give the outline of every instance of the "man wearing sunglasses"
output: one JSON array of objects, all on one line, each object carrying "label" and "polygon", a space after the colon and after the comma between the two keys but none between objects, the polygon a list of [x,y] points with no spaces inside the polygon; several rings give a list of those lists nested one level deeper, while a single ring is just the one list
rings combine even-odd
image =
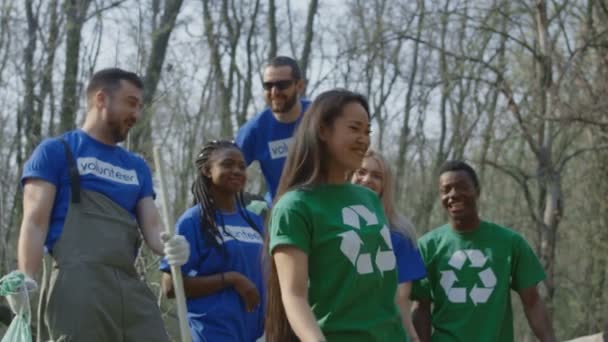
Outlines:
[{"label": "man wearing sunglasses", "polygon": [[237,134],[236,143],[242,150],[248,165],[257,160],[260,166],[268,187],[268,192],[265,197],[266,201],[270,203],[275,195],[293,134],[304,112],[311,102],[299,98],[304,90],[304,82],[302,78],[300,69],[296,61],[289,57],[277,56],[264,68],[263,81],[264,97],[268,107],[251,119],[240,128]]}]

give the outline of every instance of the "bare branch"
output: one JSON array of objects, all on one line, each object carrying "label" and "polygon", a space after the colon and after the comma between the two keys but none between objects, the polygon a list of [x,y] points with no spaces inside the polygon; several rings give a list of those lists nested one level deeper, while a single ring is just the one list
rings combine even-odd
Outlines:
[{"label": "bare branch", "polygon": [[108,10],[118,7],[123,4],[126,0],[119,0],[111,3],[106,6],[102,7],[97,7],[97,1],[95,4],[97,8],[96,7],[95,11],[92,11],[90,15],[86,16],[84,20],[85,22],[94,17],[101,16],[102,13]]},{"label": "bare branch", "polygon": [[608,145],[599,145],[601,146],[596,146],[584,148],[579,149],[571,153],[563,158],[559,163],[557,168],[560,173],[562,172],[568,162],[574,159],[582,154],[590,152],[597,152],[601,151],[608,150]]},{"label": "bare branch", "polygon": [[532,178],[528,175],[522,170],[514,167],[509,167],[498,164],[490,160],[486,160],[484,161],[480,161],[508,175],[519,184],[524,193],[524,196],[527,203],[527,208],[530,216],[535,223],[539,225],[544,227],[545,225],[542,218],[536,213],[535,208],[535,201],[533,200],[531,192],[528,185],[528,180]]}]

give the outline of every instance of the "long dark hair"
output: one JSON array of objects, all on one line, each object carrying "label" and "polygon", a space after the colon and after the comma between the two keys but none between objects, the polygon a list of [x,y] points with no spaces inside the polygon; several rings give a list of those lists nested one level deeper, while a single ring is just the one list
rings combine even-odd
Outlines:
[{"label": "long dark hair", "polygon": [[[204,175],[211,169],[210,159],[214,152],[224,149],[233,149],[240,152],[240,150],[233,142],[226,140],[214,140],[204,144],[196,158],[195,163],[197,174],[196,178],[191,188],[194,200],[192,205],[198,205],[200,212],[200,225],[205,243],[212,247],[217,248],[225,252],[223,244],[223,237],[220,231],[220,227],[224,233],[226,233],[222,214],[219,215],[220,223],[216,222],[216,215],[219,211],[216,207],[211,188],[212,181],[209,176]],[[246,208],[242,189],[235,197],[236,205],[240,215],[252,228],[261,233],[260,227],[257,227]]]},{"label": "long dark hair", "polygon": [[[369,108],[367,100],[363,95],[342,89],[334,89],[320,94],[313,102],[303,117],[295,133],[285,164],[275,200],[275,203],[289,190],[320,184],[326,181],[327,173],[327,149],[319,134],[321,127],[332,127],[335,120],[341,115],[345,106],[353,102],[361,104],[369,115]],[[265,328],[267,342],[285,342],[298,341],[287,319],[282,300],[275,263],[270,255],[270,266],[267,285],[267,303]],[[267,233],[265,241],[267,247],[269,243],[269,236]]]}]

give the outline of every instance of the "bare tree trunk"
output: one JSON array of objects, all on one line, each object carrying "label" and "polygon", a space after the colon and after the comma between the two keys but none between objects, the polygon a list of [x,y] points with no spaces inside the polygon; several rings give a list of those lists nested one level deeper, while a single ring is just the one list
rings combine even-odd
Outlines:
[{"label": "bare tree trunk", "polygon": [[[586,328],[584,332],[588,334],[600,331],[608,332],[608,295],[605,290],[608,285],[608,231],[606,227],[608,224],[608,190],[608,182],[604,177],[608,172],[608,153],[604,152],[599,154],[594,159],[595,169],[597,169],[597,175],[585,191],[591,194],[597,191],[596,199],[592,211],[596,212],[600,215],[597,220],[597,224],[587,233],[589,250],[587,254],[590,258],[586,281],[590,286],[590,291],[584,291],[588,293],[586,297],[588,303],[585,324]],[[608,137],[597,133],[592,135],[591,142],[593,145],[608,144]]]},{"label": "bare tree trunk", "polygon": [[[56,50],[59,43],[58,3],[58,0],[52,0],[49,2],[48,9],[50,16],[48,30],[48,37],[46,45],[47,49],[46,48],[47,57],[42,72],[42,79],[40,89],[40,91],[37,102],[36,115],[41,118],[44,112],[45,103],[47,96],[53,92],[52,81]],[[50,124],[49,135],[53,135],[54,133],[52,129],[54,117],[51,115]],[[33,131],[41,137],[41,127],[39,126]],[[51,97],[50,106],[54,107]]]},{"label": "bare tree trunk", "polygon": [[300,60],[300,64],[302,73],[302,77],[305,81],[309,80],[307,78],[308,69],[310,62],[311,49],[314,33],[314,20],[317,12],[318,6],[318,0],[310,0],[309,4],[306,24],[305,31],[304,43]]},{"label": "bare tree trunk", "polygon": [[[6,195],[0,198],[0,274],[5,274],[9,269],[10,265],[7,256],[9,252],[8,250],[10,234],[13,227],[12,222],[12,210],[7,209],[13,205],[14,196],[11,196],[11,191],[2,186],[2,190]],[[0,84],[6,83],[3,77],[9,54],[11,50],[11,43],[12,33],[9,22],[15,8],[13,3],[3,0],[0,4]],[[9,146],[9,151],[13,151],[6,158],[6,160],[2,160],[2,171],[3,179],[0,179],[0,185],[3,185],[6,178],[10,177],[10,173],[12,161],[13,156],[17,154],[17,150]],[[8,132],[6,123],[11,119],[0,114],[0,134],[3,142],[8,142]],[[10,310],[7,307],[4,312],[10,314]],[[10,324],[10,315],[7,318]],[[15,139],[13,139],[13,147]]]},{"label": "bare tree trunk", "polygon": [[420,45],[420,41],[424,24],[425,7],[424,0],[418,0],[418,20],[416,32],[416,38],[412,44],[414,45],[412,55],[412,68],[409,74],[408,84],[405,101],[405,107],[403,121],[399,137],[399,146],[397,156],[396,180],[399,180],[395,183],[397,188],[395,194],[402,194],[406,182],[400,181],[404,179],[407,157],[407,153],[409,146],[410,132],[411,130],[409,124],[412,108],[412,98],[414,91],[414,86],[418,70],[418,58]]},{"label": "bare tree trunk", "polygon": [[[486,162],[488,158],[488,154],[494,137],[494,127],[495,123],[498,99],[501,91],[495,87],[492,87],[488,92],[490,100],[490,104],[487,108],[488,114],[488,121],[483,131],[483,137],[479,160],[480,160],[479,173],[480,180],[482,184],[485,177]],[[495,75],[495,84],[500,84],[502,75],[502,70],[506,64],[506,52],[507,36],[503,34],[500,39],[498,55],[498,64],[501,71],[501,74]],[[501,31],[503,32],[507,32],[508,24],[508,16],[503,16],[500,23]],[[505,13],[509,13],[509,0],[503,0],[500,5]]]},{"label": "bare tree trunk", "polygon": [[[595,320],[590,324],[591,332],[602,331],[608,335],[608,291],[604,290],[608,287],[608,232],[606,228],[608,223],[608,182],[605,177],[608,173],[608,152],[602,152],[597,156],[598,174],[599,185],[594,189],[600,189],[597,196],[598,208],[597,212],[601,215],[598,221],[597,233],[593,236],[595,249],[591,254],[593,258],[593,271],[592,292],[593,303],[591,312]],[[598,43],[597,59],[600,65],[599,71],[597,75],[597,86],[599,96],[603,98],[608,91],[608,38],[604,34]],[[599,1],[590,0],[588,4],[588,25],[593,27],[595,25],[600,26],[589,30],[590,34],[595,31],[608,29],[608,1]],[[608,144],[608,126],[603,126],[595,133],[591,142],[592,146],[599,146]],[[599,117],[603,115],[598,112]]]},{"label": "bare tree trunk", "polygon": [[[25,93],[19,111],[17,121],[17,146],[18,150],[17,155],[17,174],[21,174],[23,166],[24,156],[29,155],[31,151],[40,138],[34,134],[33,128],[37,119],[39,127],[41,119],[36,118],[34,110],[35,97],[34,64],[34,55],[36,51],[38,24],[38,10],[34,10],[33,5],[33,1],[28,0],[24,2],[27,25],[27,43],[24,50],[23,59]],[[11,219],[5,234],[7,242],[10,237],[14,221],[22,215],[22,207],[16,204],[21,202],[21,191],[16,190],[14,194],[13,199],[13,208],[10,215]],[[6,249],[0,255],[3,261],[6,261]],[[22,136],[25,136],[25,146],[22,146]]]},{"label": "bare tree trunk", "polygon": [[[543,219],[544,226],[540,226],[540,258],[545,268],[547,275],[545,283],[547,288],[549,307],[552,308],[552,301],[555,291],[554,268],[556,235],[563,211],[563,197],[560,174],[552,160],[553,130],[553,121],[544,120],[542,144],[539,148],[538,161],[538,166],[540,178],[540,187],[545,193]],[[537,0],[535,10],[536,30],[539,52],[539,107],[540,116],[546,118],[554,112],[549,108],[553,102],[553,91],[552,64],[548,29],[547,8],[544,0]]]},{"label": "bare tree trunk", "polygon": [[277,35],[276,12],[276,7],[275,0],[269,0],[268,11],[268,21],[269,39],[270,45],[268,55],[268,61],[272,60],[273,58],[277,56],[278,47],[277,46]]},{"label": "bare tree trunk", "polygon": [[133,131],[131,138],[134,143],[134,150],[142,154],[146,160],[151,161],[152,157],[152,130],[151,121],[154,110],[153,101],[160,78],[165,58],[170,36],[175,26],[177,17],[182,6],[183,0],[167,0],[164,5],[163,15],[160,20],[159,26],[155,29],[152,35],[152,48],[147,62],[143,81],[144,83],[144,93],[143,100],[146,107],[143,117],[145,118]]},{"label": "bare tree trunk", "polygon": [[210,50],[212,67],[216,76],[216,87],[218,91],[218,100],[220,103],[219,117],[220,115],[220,126],[221,134],[232,129],[230,119],[231,115],[230,110],[230,101],[231,95],[226,85],[226,76],[223,70],[221,60],[221,56],[218,39],[219,35],[215,31],[209,5],[209,0],[203,0],[203,17],[205,36]]},{"label": "bare tree trunk", "polygon": [[[538,239],[537,252],[548,276],[545,281],[547,301],[550,312],[553,310],[552,301],[555,291],[555,252],[557,231],[563,212],[563,196],[561,180],[561,170],[560,163],[553,158],[554,122],[550,117],[555,115],[556,108],[550,108],[554,100],[554,94],[552,74],[552,65],[548,27],[546,3],[542,0],[537,0],[533,13],[536,26],[535,30],[537,47],[534,52],[537,70],[536,77],[536,116],[524,119],[522,111],[515,100],[512,90],[500,72],[495,70],[502,81],[501,90],[508,102],[508,107],[513,114],[523,135],[523,139],[535,156],[536,168],[536,174],[538,178],[538,193],[535,201],[530,194],[525,180],[519,179],[518,181],[525,191],[529,209],[532,219],[537,225]],[[532,127],[537,127],[538,131],[533,134]],[[541,119],[532,124],[535,118]],[[526,174],[520,170],[519,174]]]},{"label": "bare tree trunk", "polygon": [[[253,41],[256,29],[256,19],[258,14],[260,1],[256,0],[254,6],[254,10],[250,18],[250,28],[247,35],[246,49],[247,57],[247,67],[244,82],[244,96],[243,98],[240,112],[237,117],[237,123],[240,128],[246,121],[248,108],[253,96],[252,95],[253,64],[252,59],[254,55],[253,46]],[[276,26],[275,28],[275,41],[276,39]]]},{"label": "bare tree trunk", "polygon": [[66,0],[64,5],[66,16],[66,47],[65,70],[62,92],[61,114],[60,130],[64,132],[75,128],[75,120],[78,107],[78,83],[79,57],[81,38],[81,32],[91,0]]},{"label": "bare tree trunk", "polygon": [[426,181],[418,207],[414,215],[414,222],[417,227],[421,227],[425,231],[431,230],[430,220],[437,196],[436,186],[434,186],[437,180],[437,172],[447,158],[448,154],[446,150],[447,132],[447,104],[452,88],[448,70],[447,51],[447,46],[446,44],[449,22],[450,11],[449,13],[450,0],[446,0],[443,10],[444,10],[441,19],[441,47],[439,51],[439,65],[441,84],[441,93],[439,113],[440,115],[440,134],[437,145],[437,149],[431,166],[427,173]]},{"label": "bare tree trunk", "polygon": [[25,94],[24,95],[22,108],[23,112],[19,115],[24,118],[25,124],[25,130],[26,142],[25,155],[29,155],[40,139],[40,129],[42,118],[41,113],[35,113],[35,105],[34,56],[36,49],[38,25],[38,8],[34,12],[32,0],[27,0],[24,2],[27,22],[27,44],[24,50]]},{"label": "bare tree trunk", "polygon": [[233,137],[232,115],[233,111],[231,105],[233,99],[233,95],[235,88],[237,93],[237,104],[238,102],[238,95],[241,89],[235,80],[238,69],[237,62],[237,53],[238,45],[241,35],[241,28],[243,24],[243,19],[239,17],[232,1],[232,12],[233,16],[231,17],[229,13],[229,0],[223,0],[221,10],[222,20],[228,32],[229,50],[229,63],[227,83],[224,84],[225,90],[225,96],[220,100],[227,114],[221,118],[221,133],[222,137]]},{"label": "bare tree trunk", "polygon": [[12,36],[11,25],[11,17],[12,19],[14,9],[16,5],[14,1],[8,0],[3,0],[0,4],[0,83],[4,83],[3,74],[9,58],[11,50],[10,45]]}]

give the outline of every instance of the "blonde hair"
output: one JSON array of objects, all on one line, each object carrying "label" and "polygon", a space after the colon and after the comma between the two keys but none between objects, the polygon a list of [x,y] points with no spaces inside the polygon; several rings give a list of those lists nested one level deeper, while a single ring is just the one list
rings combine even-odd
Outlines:
[{"label": "blonde hair", "polygon": [[379,153],[371,149],[369,149],[366,153],[364,158],[374,158],[382,170],[382,188],[379,196],[383,205],[387,219],[389,222],[391,229],[400,233],[411,240],[414,246],[416,239],[415,230],[413,225],[407,217],[396,212],[394,202],[394,181],[395,183],[394,175],[389,165],[384,157]]}]

